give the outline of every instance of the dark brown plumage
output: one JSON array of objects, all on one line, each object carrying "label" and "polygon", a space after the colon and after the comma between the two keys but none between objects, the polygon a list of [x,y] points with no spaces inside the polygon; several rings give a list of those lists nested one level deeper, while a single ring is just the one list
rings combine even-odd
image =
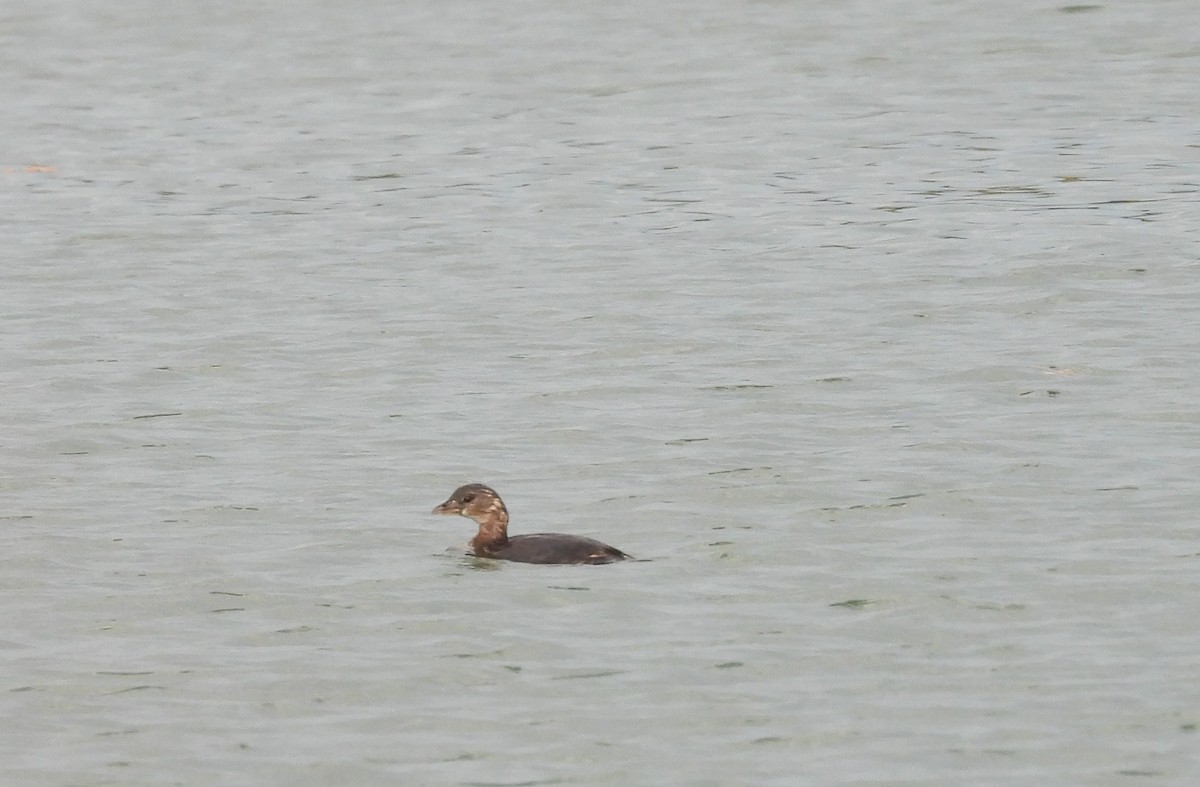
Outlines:
[{"label": "dark brown plumage", "polygon": [[503,501],[494,490],[484,484],[469,484],[458,488],[445,502],[433,509],[434,514],[457,514],[474,520],[480,528],[470,544],[473,555],[482,557],[538,564],[603,564],[631,558],[620,550],[590,538],[565,534],[547,533],[507,536],[508,513]]}]

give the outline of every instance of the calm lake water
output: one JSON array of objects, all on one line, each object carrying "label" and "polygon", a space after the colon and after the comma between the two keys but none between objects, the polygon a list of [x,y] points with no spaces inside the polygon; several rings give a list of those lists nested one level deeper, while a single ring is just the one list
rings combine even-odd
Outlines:
[{"label": "calm lake water", "polygon": [[[270,2],[239,4],[11,0],[0,9],[0,258],[0,515],[6,624],[0,640],[0,782],[11,785],[1191,785],[1200,780],[1200,252],[1200,7],[1192,0],[1088,4],[952,2]],[[599,568],[495,564],[463,557],[472,523],[428,514],[457,484],[490,482],[510,503],[513,532],[566,531],[597,537],[647,560]]]}]

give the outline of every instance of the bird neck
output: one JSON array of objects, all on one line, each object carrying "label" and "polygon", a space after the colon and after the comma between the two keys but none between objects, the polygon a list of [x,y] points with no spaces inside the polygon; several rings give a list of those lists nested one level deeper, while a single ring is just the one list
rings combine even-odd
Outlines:
[{"label": "bird neck", "polygon": [[507,533],[508,515],[502,504],[501,504],[476,519],[479,528],[478,532],[471,542],[472,547],[477,554],[488,552],[490,548],[502,545],[508,540]]}]

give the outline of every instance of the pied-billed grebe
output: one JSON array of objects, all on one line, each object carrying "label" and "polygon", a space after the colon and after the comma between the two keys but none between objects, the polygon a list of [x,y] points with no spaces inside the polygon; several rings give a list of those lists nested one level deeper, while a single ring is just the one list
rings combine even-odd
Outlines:
[{"label": "pied-billed grebe", "polygon": [[433,509],[434,514],[457,514],[474,520],[479,526],[478,534],[469,542],[474,556],[538,564],[602,564],[631,558],[625,553],[604,543],[585,537],[553,533],[528,534],[511,537],[507,536],[508,512],[503,502],[495,491],[486,485],[474,483],[459,487],[445,502]]}]

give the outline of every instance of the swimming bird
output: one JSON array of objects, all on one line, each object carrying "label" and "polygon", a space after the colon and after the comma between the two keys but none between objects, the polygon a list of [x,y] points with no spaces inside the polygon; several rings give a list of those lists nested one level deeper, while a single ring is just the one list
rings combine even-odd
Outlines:
[{"label": "swimming bird", "polygon": [[444,502],[433,509],[433,514],[457,514],[473,520],[480,526],[478,532],[470,542],[471,551],[474,556],[538,564],[602,564],[629,559],[629,555],[618,549],[591,538],[557,533],[544,533],[507,536],[509,517],[505,504],[495,490],[483,484],[472,483],[460,487]]}]

